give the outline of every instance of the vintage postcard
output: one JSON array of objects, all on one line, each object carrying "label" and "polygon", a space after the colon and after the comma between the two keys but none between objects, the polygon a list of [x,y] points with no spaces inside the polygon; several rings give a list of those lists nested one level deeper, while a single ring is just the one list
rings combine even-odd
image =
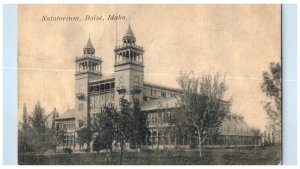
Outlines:
[{"label": "vintage postcard", "polygon": [[18,164],[23,165],[190,165],[277,165],[282,162],[281,129],[282,110],[281,93],[281,5],[182,5],[100,5],[96,4],[82,5],[27,5],[18,5]]}]

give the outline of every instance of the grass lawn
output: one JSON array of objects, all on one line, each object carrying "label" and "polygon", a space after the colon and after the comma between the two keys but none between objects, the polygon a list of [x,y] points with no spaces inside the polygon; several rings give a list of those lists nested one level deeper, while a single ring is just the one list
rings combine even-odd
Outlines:
[{"label": "grass lawn", "polygon": [[[275,165],[280,163],[281,155],[281,150],[279,146],[272,147],[243,148],[228,148],[204,149],[203,154],[203,159],[199,160],[199,152],[194,150],[185,151],[183,150],[165,150],[141,152],[124,152],[123,157],[123,164],[126,165],[222,165],[220,164],[229,165],[234,165],[247,164],[252,165],[261,164],[271,164]],[[33,155],[27,154],[19,154],[19,158],[18,160],[20,165],[35,165],[33,164],[42,165],[90,165],[112,165],[119,164],[119,152],[114,152],[111,160],[110,157],[110,153],[84,153],[62,154]]]}]

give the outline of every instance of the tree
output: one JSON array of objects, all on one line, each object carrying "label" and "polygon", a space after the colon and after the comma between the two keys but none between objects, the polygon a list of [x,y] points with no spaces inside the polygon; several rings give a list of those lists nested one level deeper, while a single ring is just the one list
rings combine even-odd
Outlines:
[{"label": "tree", "polygon": [[22,129],[20,130],[18,130],[18,138],[19,144],[18,148],[20,152],[28,152],[29,148],[29,146],[28,142],[30,138],[29,133],[28,115],[27,110],[26,104],[24,102],[23,109],[23,118]]},{"label": "tree", "polygon": [[143,144],[146,138],[146,136],[150,134],[150,132],[146,124],[147,119],[147,115],[146,112],[143,112],[141,111],[139,106],[134,104],[132,108],[132,132],[130,138],[131,136],[131,141],[129,141],[133,144],[135,144],[135,148],[137,148],[137,145],[139,145]]},{"label": "tree", "polygon": [[104,107],[104,111],[95,115],[95,119],[92,127],[94,132],[95,132],[98,134],[95,139],[93,145],[93,150],[98,152],[102,149],[110,149],[110,150],[112,156],[112,145],[114,137],[114,123],[113,119],[115,115],[117,112],[115,108],[113,107]]},{"label": "tree", "polygon": [[55,146],[55,153],[56,151],[56,147],[60,145],[60,144],[64,142],[65,138],[66,138],[67,130],[66,128],[56,128],[55,131],[55,144],[54,142]]},{"label": "tree", "polygon": [[114,122],[115,134],[114,139],[120,146],[120,164],[122,164],[123,149],[125,144],[129,142],[132,134],[133,129],[132,128],[133,120],[132,116],[132,112],[131,107],[130,109],[131,103],[127,101],[129,100],[124,99],[124,97],[121,97],[120,100],[120,111],[119,113],[115,113],[115,115],[113,118]]},{"label": "tree", "polygon": [[22,126],[23,130],[26,130],[28,127],[28,116],[26,104],[24,102],[23,109],[23,122]]},{"label": "tree", "polygon": [[181,89],[179,95],[178,102],[184,113],[187,125],[194,129],[195,133],[198,137],[198,141],[199,151],[200,158],[202,158],[202,144],[210,134],[216,130],[216,128],[219,128],[224,118],[230,111],[231,101],[224,101],[224,95],[227,89],[225,82],[225,75],[222,81],[218,73],[213,76],[207,74],[200,77],[196,77],[191,73],[182,73],[177,80],[178,83]]},{"label": "tree", "polygon": [[[84,125],[81,129],[76,131],[77,132],[77,136],[76,140],[79,144],[80,148],[80,151],[84,145],[85,144],[87,144],[87,146],[92,137],[93,133],[93,131],[89,128],[85,126]],[[86,151],[90,151],[87,149],[89,148],[88,146]]]},{"label": "tree", "polygon": [[55,129],[55,119],[59,117],[59,113],[57,111],[55,107],[52,113],[52,121],[51,128],[54,129]]},{"label": "tree", "polygon": [[35,107],[32,113],[32,117],[29,118],[31,123],[30,145],[33,149],[34,151],[39,152],[44,152],[48,149],[51,144],[49,144],[49,137],[53,137],[52,135],[50,136],[48,135],[50,134],[47,122],[48,117],[49,119],[50,114],[48,115],[45,114],[45,111],[43,107],[42,108],[40,102],[38,102],[35,106]]},{"label": "tree", "polygon": [[277,63],[271,62],[269,66],[269,71],[264,71],[263,74],[263,81],[261,85],[261,89],[265,94],[268,99],[264,104],[264,108],[266,112],[269,122],[269,126],[272,132],[277,136],[279,141],[281,140],[281,119],[282,115],[281,108],[281,67],[280,63]]}]

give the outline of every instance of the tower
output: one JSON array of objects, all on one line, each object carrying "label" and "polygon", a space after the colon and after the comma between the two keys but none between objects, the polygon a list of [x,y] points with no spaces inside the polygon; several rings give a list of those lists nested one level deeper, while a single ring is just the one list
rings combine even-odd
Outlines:
[{"label": "tower", "polygon": [[129,102],[137,104],[142,104],[143,100],[143,93],[142,91],[144,79],[144,75],[143,54],[144,52],[143,47],[136,45],[136,39],[129,24],[127,31],[122,39],[123,43],[121,46],[116,46],[114,50],[115,54],[115,63],[114,68],[116,92],[115,95],[115,105],[119,105],[119,101],[120,97],[124,96]]},{"label": "tower", "polygon": [[101,76],[101,66],[102,62],[101,58],[95,56],[95,50],[91,42],[90,37],[89,38],[86,45],[84,46],[83,51],[83,55],[78,57],[76,57],[75,61],[76,65],[75,82],[75,91],[76,95],[75,100],[75,111],[80,112],[83,116],[87,115],[88,111],[88,105],[89,95],[88,97],[89,91],[89,80],[93,78]]}]

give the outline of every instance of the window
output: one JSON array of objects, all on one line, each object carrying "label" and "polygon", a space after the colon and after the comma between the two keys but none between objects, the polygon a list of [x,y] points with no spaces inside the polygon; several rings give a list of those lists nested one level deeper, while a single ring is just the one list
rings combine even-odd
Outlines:
[{"label": "window", "polygon": [[111,89],[114,89],[115,87],[115,83],[113,82],[111,82]]},{"label": "window", "polygon": [[99,108],[99,101],[100,97],[98,96],[96,96],[94,102],[94,108]]},{"label": "window", "polygon": [[105,87],[104,84],[101,84],[100,87],[100,92],[103,92]]},{"label": "window", "polygon": [[136,98],[134,100],[134,105],[139,106],[139,100],[140,99]]},{"label": "window", "polygon": [[151,123],[155,123],[155,115],[153,114],[151,114]]},{"label": "window", "polygon": [[162,92],[162,97],[166,97],[166,92]]},{"label": "window", "polygon": [[119,78],[119,87],[122,87],[124,84],[124,80],[122,76]]},{"label": "window", "polygon": [[90,97],[90,103],[92,110],[94,107],[94,102],[95,104],[94,100],[94,97]]},{"label": "window", "polygon": [[80,103],[79,106],[79,111],[82,111],[83,109],[83,103]]},{"label": "window", "polygon": [[79,86],[79,93],[84,93],[83,86],[81,83]]},{"label": "window", "polygon": [[99,85],[95,86],[94,87],[94,91],[97,92],[99,91]]},{"label": "window", "polygon": [[171,120],[171,116],[170,112],[167,112],[167,120],[170,124]]},{"label": "window", "polygon": [[151,123],[151,114],[148,114],[147,119],[147,123]]},{"label": "window", "polygon": [[89,92],[94,92],[94,86],[90,86],[89,88]]},{"label": "window", "polygon": [[138,76],[135,76],[134,81],[134,86],[139,86],[139,80]]},{"label": "window", "polygon": [[165,123],[166,121],[165,113],[163,111],[162,113],[162,122]]},{"label": "window", "polygon": [[110,83],[106,83],[105,86],[105,90],[110,90]]},{"label": "window", "polygon": [[75,121],[67,121],[64,123],[64,127],[65,126],[67,130],[74,130],[75,128]]}]

